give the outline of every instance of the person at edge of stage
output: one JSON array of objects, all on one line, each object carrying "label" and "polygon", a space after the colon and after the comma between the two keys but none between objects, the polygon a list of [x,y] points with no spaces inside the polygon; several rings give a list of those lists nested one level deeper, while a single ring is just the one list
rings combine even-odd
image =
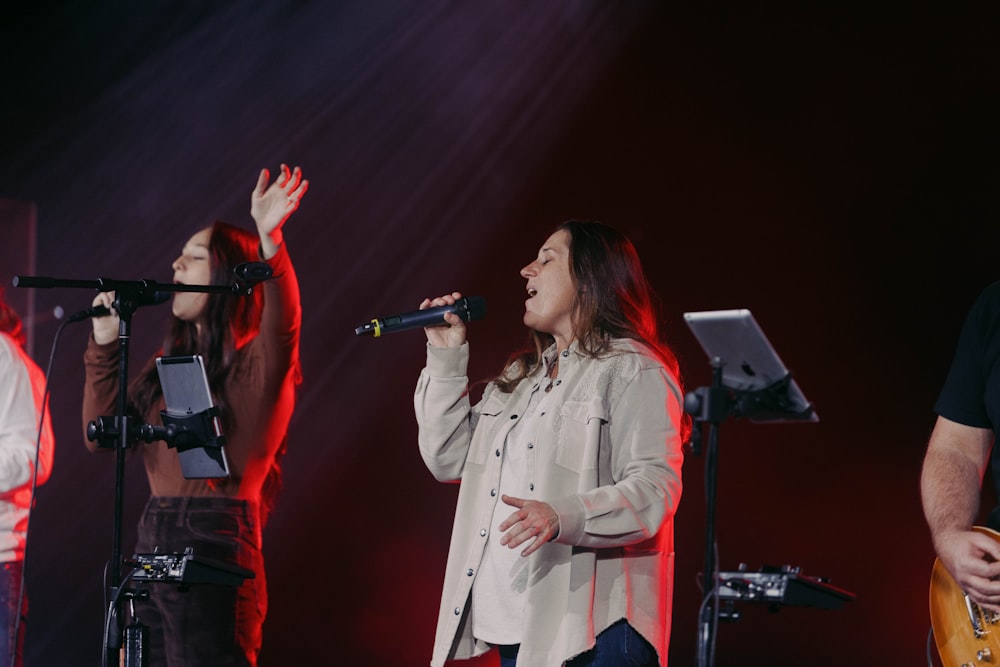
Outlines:
[{"label": "person at edge of stage", "polygon": [[[195,555],[252,570],[255,576],[238,587],[202,584],[182,590],[175,586],[156,586],[147,602],[136,603],[136,615],[149,629],[147,652],[152,667],[256,665],[262,642],[262,626],[268,606],[261,534],[280,482],[280,464],[300,377],[299,344],[301,316],[298,281],[283,239],[283,227],[309,187],[300,170],[283,164],[273,184],[264,168],[251,195],[251,215],[257,227],[254,234],[220,221],[193,234],[172,264],[174,282],[187,285],[233,284],[233,268],[242,262],[263,261],[270,265],[274,276],[255,288],[251,297],[229,293],[177,292],[173,295],[171,323],[160,354],[166,356],[201,354],[215,403],[220,409],[230,476],[217,479],[184,479],[176,450],[162,441],[138,444],[152,491],[138,525],[137,553],[182,553],[189,546]],[[118,317],[114,314],[93,319],[93,333],[84,356],[86,379],[83,404],[83,423],[115,413],[118,359]],[[130,384],[128,396],[131,413],[146,423],[159,424],[164,402],[153,358]],[[111,308],[113,294],[101,293],[93,303]],[[92,452],[98,444],[86,441]]]},{"label": "person at edge of stage", "polygon": [[[49,412],[45,406],[44,419],[39,419],[43,409],[46,380],[44,373],[24,350],[26,340],[20,317],[6,301],[0,288],[0,629],[0,665],[23,665],[23,646],[28,610],[27,593],[21,589],[29,512],[32,500],[32,476],[37,486],[43,484],[51,475],[55,444]],[[18,600],[22,603],[18,619]]]},{"label": "person at edge of stage", "polygon": [[[926,451],[921,476],[921,492],[924,511],[936,553],[957,584],[972,600],[985,608],[1000,612],[1000,542],[986,534],[972,530],[979,517],[983,477],[989,472],[995,489],[1000,489],[1000,453],[993,445],[1000,422],[1000,325],[1000,281],[982,291],[967,315],[960,334],[951,366],[935,406],[937,417]],[[986,516],[985,527],[1000,531],[1000,507],[996,507]]]},{"label": "person at edge of stage", "polygon": [[[444,316],[448,326],[426,328],[426,365],[419,377],[414,396],[420,454],[436,480],[460,484],[431,665],[441,667],[447,660],[472,658],[497,647],[502,667],[666,666],[670,632],[673,574],[673,520],[681,494],[682,443],[691,422],[682,412],[683,396],[677,359],[659,337],[651,292],[632,242],[616,230],[600,222],[572,220],[560,225],[521,272],[527,292],[523,321],[530,331],[531,348],[512,356],[475,405],[470,404],[467,368],[470,352],[465,323],[451,312]],[[452,304],[462,296],[457,292],[422,301],[420,309]]]}]

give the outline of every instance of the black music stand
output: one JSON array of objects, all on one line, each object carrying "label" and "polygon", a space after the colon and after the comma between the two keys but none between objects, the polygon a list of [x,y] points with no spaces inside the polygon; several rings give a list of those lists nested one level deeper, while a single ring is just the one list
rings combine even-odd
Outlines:
[{"label": "black music stand", "polygon": [[684,319],[711,361],[713,378],[711,386],[699,388],[684,395],[684,409],[694,420],[690,444],[693,454],[701,454],[705,426],[709,428],[705,462],[706,512],[705,562],[702,577],[704,596],[699,615],[698,667],[710,667],[714,662],[714,644],[719,615],[718,575],[715,554],[715,524],[718,435],[720,424],[730,417],[747,418],[754,422],[819,421],[816,412],[804,396],[749,311],[739,309],[684,313]]},{"label": "black music stand", "polygon": [[120,626],[120,600],[143,596],[123,589],[129,578],[122,580],[121,569],[123,563],[121,540],[124,497],[125,451],[140,438],[145,425],[134,425],[127,415],[128,362],[130,345],[132,316],[142,306],[160,303],[162,294],[169,292],[231,293],[243,296],[253,293],[253,285],[271,277],[271,267],[265,263],[254,262],[241,264],[233,269],[237,280],[229,285],[194,285],[163,283],[148,279],[138,280],[92,279],[66,279],[38,276],[14,276],[12,282],[15,288],[80,288],[115,293],[114,307],[119,316],[119,348],[118,391],[115,416],[102,418],[88,427],[88,438],[92,434],[116,449],[115,486],[112,556],[109,566],[110,582],[107,600],[111,602],[104,621],[103,656],[105,664],[118,664],[124,631]]}]

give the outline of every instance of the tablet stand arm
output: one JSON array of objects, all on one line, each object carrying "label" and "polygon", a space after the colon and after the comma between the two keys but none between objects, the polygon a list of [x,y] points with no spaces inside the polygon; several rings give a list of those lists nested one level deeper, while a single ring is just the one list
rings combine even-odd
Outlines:
[{"label": "tablet stand arm", "polygon": [[225,443],[225,437],[222,433],[219,423],[220,410],[216,405],[206,410],[188,415],[172,415],[163,410],[160,413],[164,426],[143,425],[139,430],[139,437],[146,442],[161,440],[166,441],[169,447],[175,447],[179,452],[198,447],[222,447]]}]

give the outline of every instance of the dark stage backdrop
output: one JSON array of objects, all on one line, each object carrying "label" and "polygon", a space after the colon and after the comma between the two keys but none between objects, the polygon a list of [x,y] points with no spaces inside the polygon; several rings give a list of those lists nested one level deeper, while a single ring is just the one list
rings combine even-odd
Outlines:
[{"label": "dark stage backdrop", "polygon": [[[300,1],[191,3],[156,1],[23,5],[0,20],[0,198],[37,205],[37,272],[65,278],[171,279],[170,264],[189,235],[218,218],[250,226],[248,197],[260,168],[299,163],[313,185],[285,232],[302,283],[304,380],[284,462],[285,488],[266,532],[270,603],[262,664],[422,666],[428,663],[457,488],[432,481],[417,454],[411,394],[424,354],[420,331],[377,340],[355,338],[353,328],[373,317],[415,308],[423,297],[458,290],[488,298],[490,315],[470,328],[473,377],[488,378],[527,337],[521,321],[524,282],[517,273],[556,224],[570,217],[602,219],[633,237],[662,301],[662,322],[693,388],[709,382],[708,361],[681,320],[684,311],[750,307],[819,413],[818,424],[766,425],[732,422],[721,430],[718,534],[721,567],[793,564],[857,594],[857,600],[839,610],[743,607],[743,619],[719,630],[717,665],[922,664],[928,627],[927,586],[933,556],[919,506],[918,476],[935,400],[965,311],[981,288],[998,277],[998,59],[996,10],[894,9],[680,10],[665,2]],[[54,475],[38,494],[28,555],[31,608],[27,653],[30,665],[99,664],[104,568],[112,546],[112,457],[86,455],[80,435],[81,361],[88,324],[65,330],[51,375],[58,446]],[[679,514],[672,665],[693,665],[705,518],[704,458],[688,455]],[[157,347],[167,309],[147,308],[135,316],[133,364],[143,362]],[[137,460],[127,466],[125,549],[148,489]],[[40,290],[35,313],[83,309],[94,295],[85,291]],[[45,362],[57,322],[38,316],[34,356]]]}]

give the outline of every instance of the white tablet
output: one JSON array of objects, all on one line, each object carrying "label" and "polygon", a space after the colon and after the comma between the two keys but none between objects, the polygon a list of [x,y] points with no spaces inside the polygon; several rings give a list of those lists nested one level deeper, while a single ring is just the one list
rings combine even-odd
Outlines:
[{"label": "white tablet", "polygon": [[[171,357],[157,357],[156,364],[166,406],[165,419],[172,417],[179,418],[190,417],[214,408],[202,357],[198,355]],[[219,418],[214,416],[210,418],[206,441],[197,446],[177,447],[183,476],[188,479],[220,478],[229,476],[228,464],[223,446],[224,439]]]},{"label": "white tablet", "polygon": [[[684,319],[710,359],[719,358],[722,363],[722,382],[725,387],[742,392],[757,391],[771,386],[787,377],[789,372],[748,309],[733,309],[684,313]],[[790,380],[786,398],[789,413],[786,417],[750,418],[756,421],[779,421],[783,420],[818,421],[818,417],[794,380]]]}]

